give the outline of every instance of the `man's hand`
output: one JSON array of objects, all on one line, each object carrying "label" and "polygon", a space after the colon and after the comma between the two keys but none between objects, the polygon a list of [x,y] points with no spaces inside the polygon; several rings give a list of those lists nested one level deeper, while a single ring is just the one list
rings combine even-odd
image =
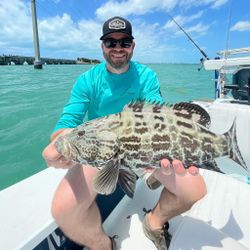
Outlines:
[{"label": "man's hand", "polygon": [[192,165],[186,169],[184,167],[183,163],[179,160],[176,159],[172,161],[172,163],[167,159],[162,159],[160,163],[161,169],[162,174],[169,175],[173,173],[173,171],[177,174],[181,175],[185,174],[188,170],[189,173],[193,175],[197,175],[199,171],[197,167]]},{"label": "man's hand", "polygon": [[56,131],[51,137],[51,143],[43,150],[42,155],[46,162],[49,167],[51,167],[67,169],[77,165],[77,163],[67,159],[59,153],[56,149],[55,145],[55,141],[61,136],[69,133],[72,129],[70,129],[66,128],[68,129],[63,129],[59,131]]},{"label": "man's hand", "polygon": [[162,159],[160,162],[160,168],[158,169],[153,168],[155,167],[149,167],[144,170],[149,173],[153,173],[154,171],[154,175],[157,174],[170,175],[174,173],[179,175],[183,175],[188,172],[188,173],[192,175],[196,175],[199,173],[199,169],[195,166],[192,165],[185,169],[183,163],[179,160],[176,159],[171,162],[167,159]]}]

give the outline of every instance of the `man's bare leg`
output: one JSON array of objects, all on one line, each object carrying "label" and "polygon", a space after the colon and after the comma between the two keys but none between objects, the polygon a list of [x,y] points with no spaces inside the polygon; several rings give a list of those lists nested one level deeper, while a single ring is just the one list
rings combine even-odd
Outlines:
[{"label": "man's bare leg", "polygon": [[104,232],[102,226],[100,213],[96,203],[95,204],[96,193],[94,192],[92,180],[97,171],[97,169],[89,167],[72,167],[68,172],[60,184],[56,192],[52,205],[52,214],[57,224],[68,237],[79,244],[87,246],[92,250],[111,250],[111,242],[108,236]]},{"label": "man's bare leg", "polygon": [[158,202],[152,211],[148,215],[148,220],[150,224],[151,229],[157,229],[162,228],[165,223],[170,219],[190,209],[193,204],[200,199],[205,196],[206,192],[206,186],[202,176],[199,175],[198,168],[192,167],[188,170],[185,169],[180,161],[174,160],[171,168],[168,161],[163,160],[161,163],[162,167],[160,171],[155,171],[154,176],[165,186],[161,194]]}]

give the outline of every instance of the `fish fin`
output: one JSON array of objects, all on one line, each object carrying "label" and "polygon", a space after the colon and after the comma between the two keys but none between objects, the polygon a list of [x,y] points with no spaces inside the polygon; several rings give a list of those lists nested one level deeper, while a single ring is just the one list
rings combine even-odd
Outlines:
[{"label": "fish fin", "polygon": [[135,190],[137,177],[135,173],[132,170],[128,169],[120,169],[119,174],[119,176],[118,180],[119,184],[124,192],[126,194],[131,198],[133,198]]},{"label": "fish fin", "polygon": [[211,160],[203,162],[203,163],[198,166],[200,168],[214,171],[224,174],[225,174],[219,167],[217,163],[214,159],[211,159]]},{"label": "fish fin", "polygon": [[136,112],[140,113],[142,112],[146,113],[147,112],[160,113],[167,109],[166,104],[165,106],[163,102],[149,101],[142,101],[138,100],[136,101],[132,101],[127,105],[124,107],[123,111],[131,112]]},{"label": "fish fin", "polygon": [[115,191],[119,174],[119,166],[118,161],[119,160],[116,159],[112,160],[102,169],[98,172],[94,178],[94,188],[97,193],[107,195],[112,193]]},{"label": "fish fin", "polygon": [[228,139],[229,137],[230,145],[229,154],[229,158],[233,160],[240,165],[246,170],[249,171],[247,166],[243,158],[239,149],[238,142],[237,143],[236,125],[236,118],[235,118],[231,127],[228,132],[224,134]]},{"label": "fish fin", "polygon": [[173,105],[171,108],[176,116],[178,116],[183,117],[183,118],[192,120],[201,125],[207,128],[209,128],[211,123],[210,115],[208,113],[204,108],[197,104],[193,103],[184,102],[180,102]]},{"label": "fish fin", "polygon": [[127,105],[124,107],[123,111],[132,112],[130,111],[135,112],[140,112],[145,111],[145,101],[135,100],[137,101],[132,101]]}]

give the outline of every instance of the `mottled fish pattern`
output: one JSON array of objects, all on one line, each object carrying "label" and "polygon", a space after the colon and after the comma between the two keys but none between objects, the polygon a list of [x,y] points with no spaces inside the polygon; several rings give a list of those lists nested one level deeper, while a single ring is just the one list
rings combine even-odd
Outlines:
[{"label": "mottled fish pattern", "polygon": [[59,152],[67,158],[82,164],[87,164],[100,169],[95,179],[95,188],[98,193],[107,194],[112,193],[115,189],[117,182],[119,182],[125,192],[131,197],[133,197],[136,179],[135,170],[140,168],[159,167],[159,161],[164,158],[170,159],[179,159],[187,166],[194,164],[203,168],[207,165],[211,170],[220,171],[220,169],[212,164],[214,158],[222,156],[228,156],[238,163],[247,171],[247,167],[242,157],[237,144],[235,126],[235,122],[227,133],[220,135],[215,134],[209,131],[210,121],[210,116],[203,108],[196,104],[192,103],[180,103],[176,104],[171,107],[164,105],[139,102],[135,102],[126,106],[122,112],[93,120],[85,123],[77,127],[69,134],[59,138],[55,144]]}]

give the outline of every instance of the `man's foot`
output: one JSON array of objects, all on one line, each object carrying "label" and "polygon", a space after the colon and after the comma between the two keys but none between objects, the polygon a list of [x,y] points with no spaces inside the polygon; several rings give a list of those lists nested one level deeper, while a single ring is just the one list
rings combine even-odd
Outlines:
[{"label": "man's foot", "polygon": [[143,229],[144,233],[155,245],[158,250],[168,250],[170,244],[171,238],[171,236],[168,231],[169,225],[168,221],[162,228],[154,230],[152,230],[149,223],[147,214],[146,214],[143,221]]}]

